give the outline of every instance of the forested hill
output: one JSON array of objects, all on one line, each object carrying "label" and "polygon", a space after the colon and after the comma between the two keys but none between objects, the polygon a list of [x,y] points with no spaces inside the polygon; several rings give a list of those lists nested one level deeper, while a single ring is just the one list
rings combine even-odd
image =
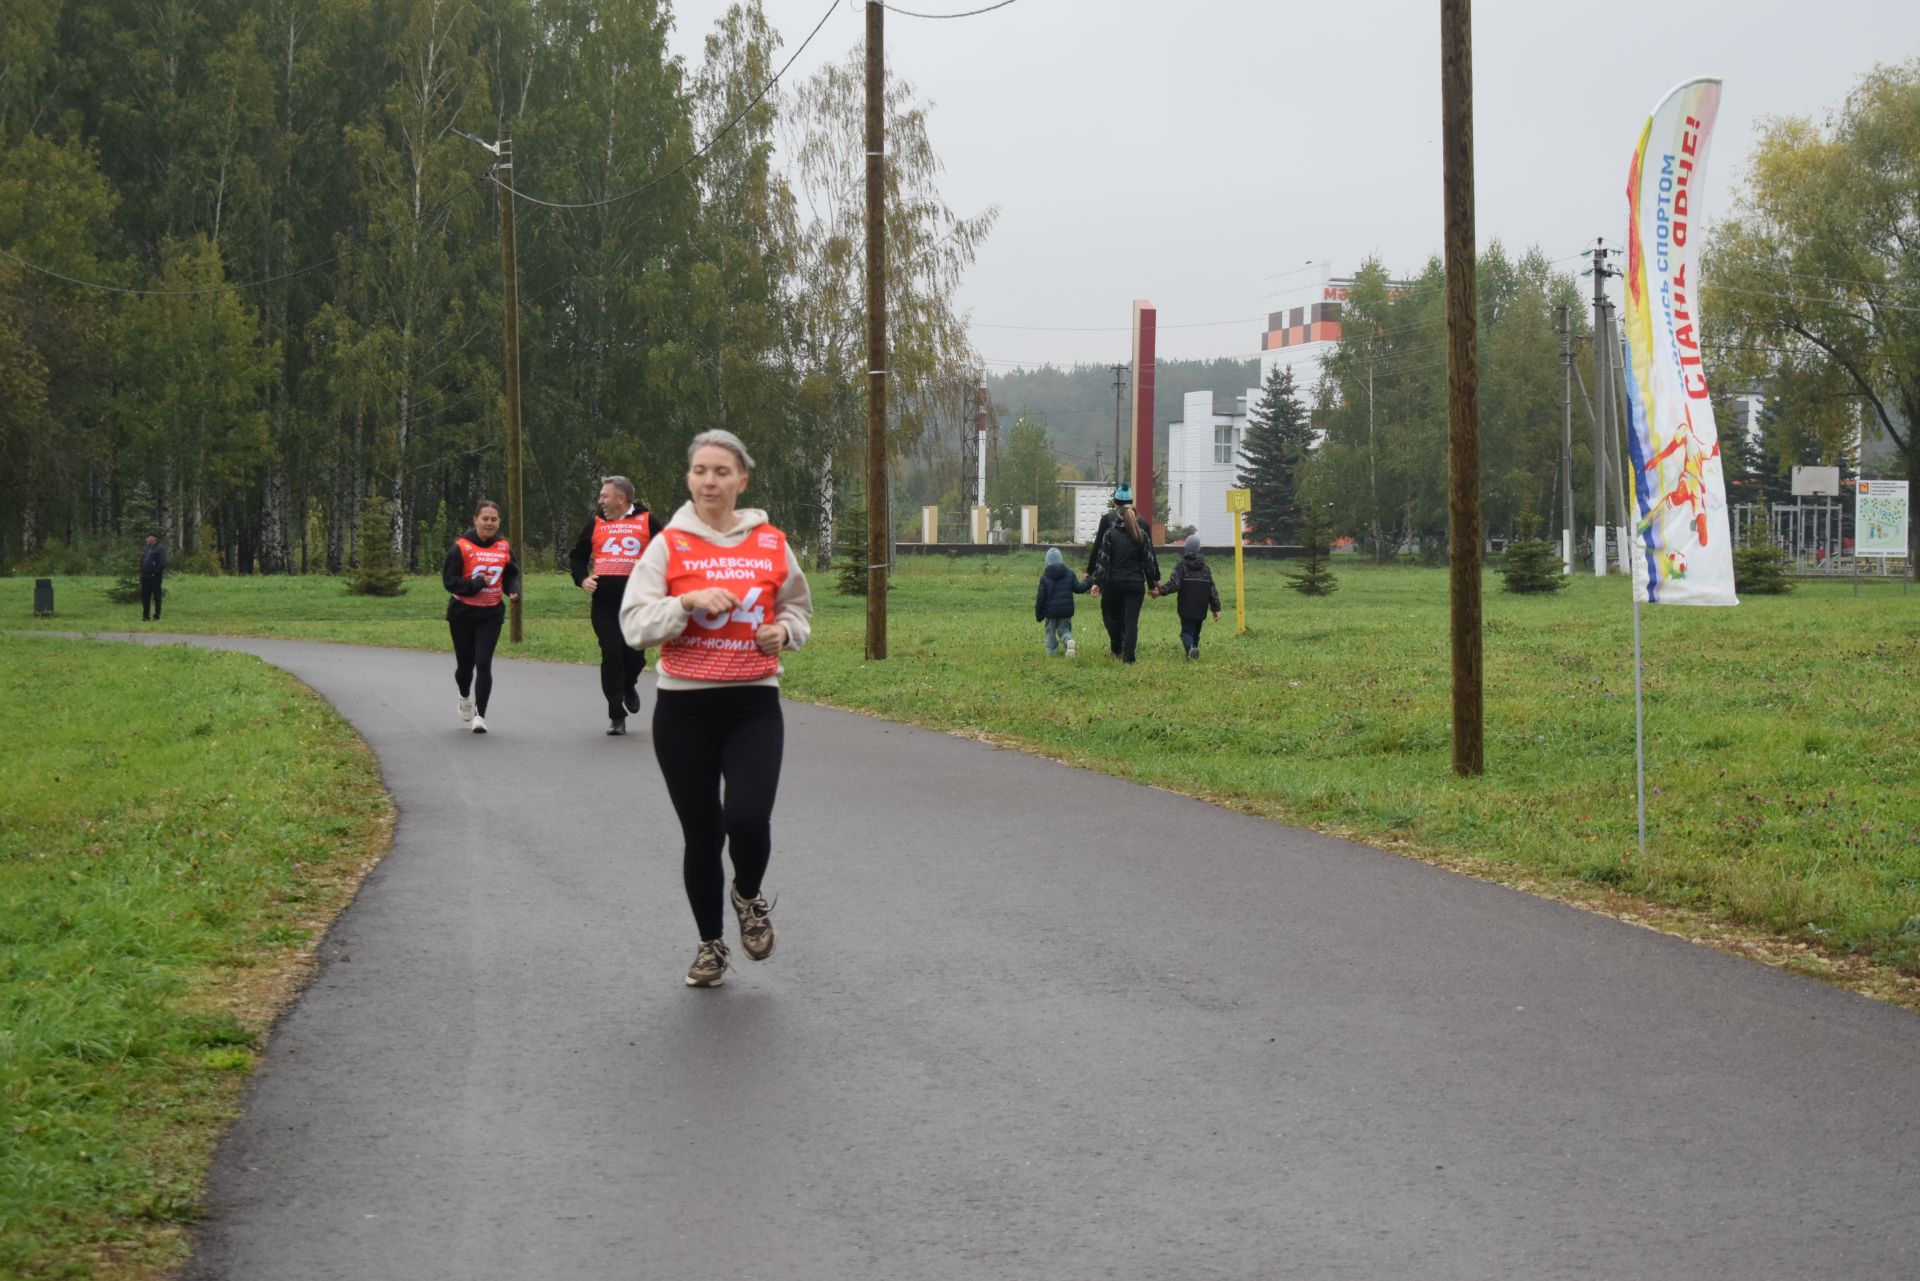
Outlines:
[{"label": "forested hill", "polygon": [[[1022,414],[1044,422],[1057,455],[1067,464],[1091,476],[1097,447],[1103,469],[1111,472],[1115,421],[1114,373],[1110,366],[1080,365],[1064,369],[1051,366],[988,375],[989,394],[999,413],[1003,432]],[[1154,416],[1156,447],[1164,449],[1168,423],[1181,419],[1183,398],[1192,391],[1209,390],[1214,393],[1216,410],[1230,410],[1235,397],[1258,385],[1258,360],[1215,359],[1157,361]]]}]

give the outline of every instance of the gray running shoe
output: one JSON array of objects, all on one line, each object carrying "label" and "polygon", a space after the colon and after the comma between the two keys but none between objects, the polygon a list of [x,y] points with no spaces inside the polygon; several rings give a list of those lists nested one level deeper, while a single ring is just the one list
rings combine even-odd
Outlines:
[{"label": "gray running shoe", "polygon": [[470,724],[477,713],[476,705],[473,699],[463,695],[458,701],[458,712],[462,722]]},{"label": "gray running shoe", "polygon": [[741,946],[750,959],[757,961],[765,960],[773,953],[776,940],[775,932],[770,923],[769,916],[773,906],[762,894],[750,899],[742,897],[736,888],[730,886],[730,899],[739,919]]},{"label": "gray running shoe", "polygon": [[688,986],[703,987],[717,987],[723,983],[725,971],[730,968],[730,951],[722,939],[701,941],[694,962],[687,973],[685,981]]}]

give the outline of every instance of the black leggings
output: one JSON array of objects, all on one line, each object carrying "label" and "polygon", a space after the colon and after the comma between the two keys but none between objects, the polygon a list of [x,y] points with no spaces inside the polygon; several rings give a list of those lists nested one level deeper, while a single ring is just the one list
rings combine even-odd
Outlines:
[{"label": "black leggings", "polygon": [[1134,583],[1122,588],[1103,587],[1101,600],[1103,621],[1109,637],[1111,652],[1128,663],[1135,662],[1138,630],[1138,620],[1145,597],[1144,583]]},{"label": "black leggings", "polygon": [[725,845],[733,863],[735,884],[744,898],[758,896],[771,852],[771,817],[782,763],[784,728],[777,687],[754,685],[706,690],[657,691],[652,722],[652,743],[667,789],[684,832],[683,878],[702,941],[722,938],[726,891],[722,852]]},{"label": "black leggings", "polygon": [[645,666],[645,653],[628,647],[618,618],[622,595],[604,591],[593,595],[591,605],[591,621],[600,649],[600,679],[610,718],[623,720],[626,715],[625,699],[628,692],[635,690],[639,677]]},{"label": "black leggings", "polygon": [[479,714],[485,716],[492,686],[491,663],[504,620],[505,610],[501,607],[488,618],[450,618],[448,622],[456,657],[456,682],[462,698],[471,694]]}]

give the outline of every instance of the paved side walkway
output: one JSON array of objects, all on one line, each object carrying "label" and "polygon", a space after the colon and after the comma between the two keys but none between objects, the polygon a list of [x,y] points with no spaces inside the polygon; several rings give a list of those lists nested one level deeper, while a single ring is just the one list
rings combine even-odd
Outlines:
[{"label": "paved side walkway", "polygon": [[401,812],[393,850],[325,942],[321,973],[273,1037],[245,1115],[220,1150],[192,1279],[746,1278],[1880,1278],[1920,1276],[1920,1018],[1649,932],[1381,853],[960,739],[792,703],[770,891],[778,894],[779,955],[708,992],[681,986],[694,938],[678,879],[679,838],[644,735],[604,738],[593,669],[502,661],[488,737],[458,726],[448,656],[280,642],[199,640],[261,654],[331,699],[376,750]]}]

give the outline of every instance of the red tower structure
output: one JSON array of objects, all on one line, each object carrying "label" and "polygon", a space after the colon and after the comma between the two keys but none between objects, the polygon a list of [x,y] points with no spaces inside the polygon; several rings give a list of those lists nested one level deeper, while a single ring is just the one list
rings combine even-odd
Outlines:
[{"label": "red tower structure", "polygon": [[1157,521],[1153,488],[1156,308],[1149,300],[1135,299],[1133,306],[1132,392],[1134,437],[1131,481],[1137,513],[1151,526]]}]

